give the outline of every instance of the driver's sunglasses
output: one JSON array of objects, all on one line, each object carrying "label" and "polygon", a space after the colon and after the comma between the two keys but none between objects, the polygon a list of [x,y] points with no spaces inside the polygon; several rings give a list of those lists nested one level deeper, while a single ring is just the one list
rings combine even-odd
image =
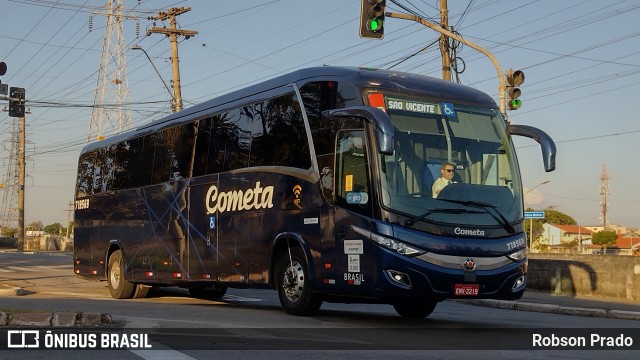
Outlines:
[{"label": "driver's sunglasses", "polygon": [[454,169],[442,169],[445,171],[450,173],[454,171]]}]

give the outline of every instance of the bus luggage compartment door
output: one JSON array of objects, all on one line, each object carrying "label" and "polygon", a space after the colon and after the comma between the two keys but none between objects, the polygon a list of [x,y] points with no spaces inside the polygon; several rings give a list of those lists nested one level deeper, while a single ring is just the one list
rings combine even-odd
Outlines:
[{"label": "bus luggage compartment door", "polygon": [[203,185],[194,185],[189,188],[189,221],[190,225],[188,229],[189,278],[192,280],[211,281],[218,281],[218,271],[217,255],[218,245],[218,224],[219,220],[216,213],[210,214],[207,212],[205,199],[208,189],[215,184],[208,183]]}]

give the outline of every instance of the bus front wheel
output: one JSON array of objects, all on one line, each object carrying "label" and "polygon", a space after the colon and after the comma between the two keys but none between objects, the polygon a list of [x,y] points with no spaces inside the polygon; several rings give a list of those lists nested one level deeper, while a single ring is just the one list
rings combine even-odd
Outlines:
[{"label": "bus front wheel", "polygon": [[112,297],[116,299],[121,299],[130,298],[133,296],[136,285],[124,279],[124,268],[121,251],[116,249],[109,258],[107,279],[109,291]]},{"label": "bus front wheel", "polygon": [[277,288],[280,302],[283,308],[288,314],[302,316],[315,314],[322,304],[322,300],[320,296],[312,292],[311,285],[309,278],[309,271],[303,251],[299,248],[293,248],[289,251],[285,251],[280,258],[278,265],[276,278],[278,282]]},{"label": "bus front wheel", "polygon": [[422,300],[408,300],[398,301],[392,304],[397,313],[403,317],[412,318],[423,318],[429,316],[433,311],[437,304],[437,300],[424,299]]}]

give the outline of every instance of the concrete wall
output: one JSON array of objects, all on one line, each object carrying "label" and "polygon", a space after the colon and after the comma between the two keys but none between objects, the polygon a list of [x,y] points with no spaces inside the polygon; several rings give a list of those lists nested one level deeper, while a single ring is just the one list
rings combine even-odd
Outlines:
[{"label": "concrete wall", "polygon": [[627,300],[640,301],[640,257],[628,256],[556,254],[543,254],[536,253],[529,254],[528,289],[562,293],[572,295],[584,295]]},{"label": "concrete wall", "polygon": [[[61,236],[38,236],[34,237],[25,237],[24,246],[24,251],[73,251],[73,240],[69,238]],[[0,238],[0,247],[7,248],[17,248],[17,238],[4,238]]]}]

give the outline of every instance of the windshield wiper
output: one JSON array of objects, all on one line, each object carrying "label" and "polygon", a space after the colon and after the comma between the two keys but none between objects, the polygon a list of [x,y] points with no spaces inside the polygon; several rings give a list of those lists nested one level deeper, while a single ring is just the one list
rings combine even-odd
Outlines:
[{"label": "windshield wiper", "polygon": [[438,200],[451,203],[459,204],[470,207],[478,208],[483,210],[495,219],[506,230],[511,234],[515,234],[515,230],[513,227],[500,211],[499,211],[495,205],[488,203],[473,201],[456,200],[444,199],[438,199]]},{"label": "windshield wiper", "polygon": [[417,221],[424,218],[429,215],[433,213],[443,213],[456,214],[474,212],[465,209],[453,208],[437,208],[429,210],[428,211],[422,214],[405,221],[404,224],[406,226],[411,226]]}]

